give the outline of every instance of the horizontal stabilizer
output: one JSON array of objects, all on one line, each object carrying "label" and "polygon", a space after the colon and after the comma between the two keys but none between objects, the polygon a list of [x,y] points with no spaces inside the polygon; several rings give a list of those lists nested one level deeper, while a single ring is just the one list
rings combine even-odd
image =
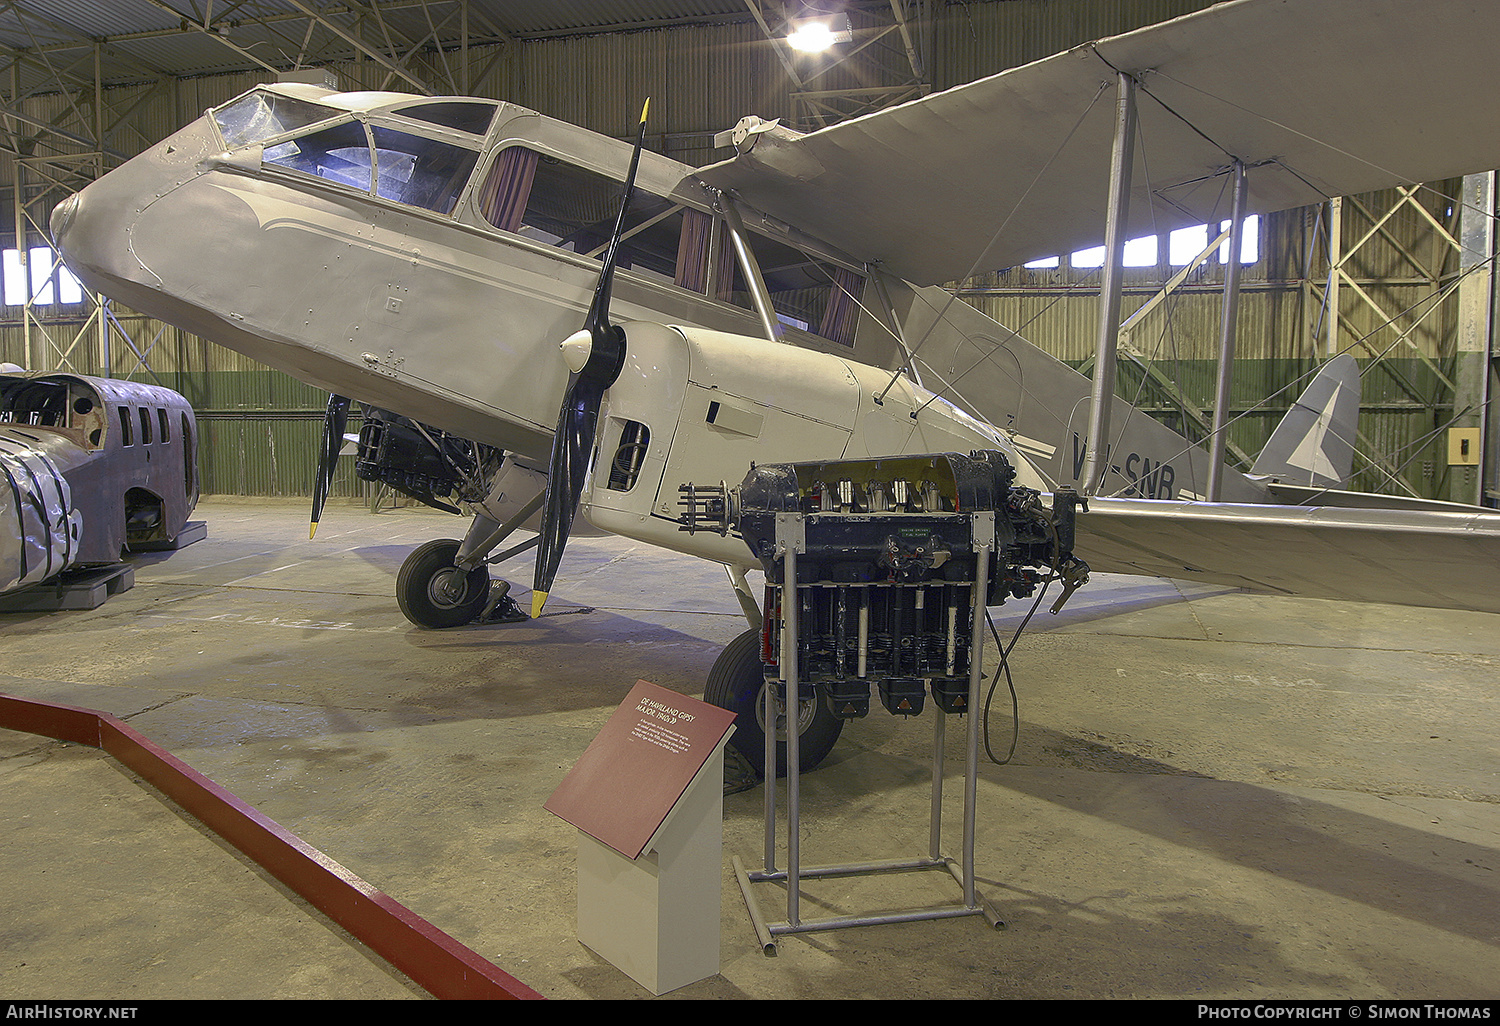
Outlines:
[{"label": "horizontal stabilizer", "polygon": [[1343,354],[1325,364],[1279,424],[1265,446],[1251,471],[1252,476],[1271,478],[1275,481],[1314,488],[1340,488],[1347,484],[1351,473],[1361,394],[1358,365],[1352,357]]}]

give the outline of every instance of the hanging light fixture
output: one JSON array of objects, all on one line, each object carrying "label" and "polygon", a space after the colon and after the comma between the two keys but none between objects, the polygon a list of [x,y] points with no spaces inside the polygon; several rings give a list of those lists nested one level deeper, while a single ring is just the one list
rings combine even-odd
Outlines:
[{"label": "hanging light fixture", "polygon": [[846,12],[834,15],[790,20],[787,44],[800,52],[815,53],[826,51],[836,43],[846,43],[852,41],[852,29]]}]

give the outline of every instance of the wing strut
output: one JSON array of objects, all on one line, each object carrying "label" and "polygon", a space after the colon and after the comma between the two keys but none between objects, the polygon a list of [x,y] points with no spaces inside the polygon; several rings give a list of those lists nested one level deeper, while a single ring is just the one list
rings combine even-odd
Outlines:
[{"label": "wing strut", "polygon": [[1210,444],[1210,459],[1207,499],[1214,502],[1220,501],[1227,436],[1241,267],[1240,252],[1246,197],[1244,163],[1237,159],[1233,165],[1233,208],[1229,237],[1222,311],[1219,362]]},{"label": "wing strut", "polygon": [[1106,466],[1110,412],[1114,395],[1122,279],[1121,272],[1129,194],[1133,167],[1136,124],[1136,81],[1122,71],[1117,77],[1118,88],[1114,142],[1112,148],[1109,193],[1105,234],[1105,261],[1103,270],[1095,363],[1092,384],[1092,401],[1085,463],[1080,490],[1086,497],[1095,496]]}]

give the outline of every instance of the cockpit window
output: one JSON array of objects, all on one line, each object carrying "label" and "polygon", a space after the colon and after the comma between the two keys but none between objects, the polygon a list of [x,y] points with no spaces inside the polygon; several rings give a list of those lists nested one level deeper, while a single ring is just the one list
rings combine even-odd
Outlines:
[{"label": "cockpit window", "polygon": [[442,127],[449,128],[477,135],[485,135],[497,106],[493,103],[453,100],[409,105],[398,109],[394,113]]},{"label": "cockpit window", "polygon": [[377,195],[383,198],[445,214],[451,213],[458,195],[473,171],[478,155],[476,151],[375,125],[373,132],[377,165]]},{"label": "cockpit window", "polygon": [[334,117],[340,112],[321,105],[268,92],[254,92],[213,111],[212,115],[228,150],[263,140]]},{"label": "cockpit window", "polygon": [[273,164],[312,175],[368,192],[371,187],[371,151],[363,126],[356,122],[346,122],[265,148],[262,158],[264,163]]}]

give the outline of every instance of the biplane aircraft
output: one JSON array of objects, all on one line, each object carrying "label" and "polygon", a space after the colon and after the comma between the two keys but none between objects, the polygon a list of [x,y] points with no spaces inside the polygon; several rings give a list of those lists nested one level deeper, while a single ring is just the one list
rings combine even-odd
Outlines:
[{"label": "biplane aircraft", "polygon": [[[751,464],[987,450],[1002,453],[1021,488],[1083,491],[1077,551],[1095,570],[1187,577],[1291,594],[1500,610],[1500,519],[1476,507],[1395,508],[1336,490],[1348,475],[1351,359],[1327,364],[1251,476],[1238,473],[1112,394],[1110,269],[1125,238],[1500,167],[1500,143],[1486,99],[1499,95],[1500,6],[1453,0],[1236,0],[806,135],[749,117],[722,138],[732,157],[699,169],[502,101],[265,85],[215,109],[57,206],[51,229],[69,267],[90,288],[328,390],[332,396],[314,522],[351,398],[381,413],[363,434],[362,458],[430,496],[453,494],[474,514],[464,538],[419,546],[398,576],[398,600],[411,621],[430,628],[468,623],[486,609],[490,564],[528,546],[497,549],[527,519],[539,517],[533,616],[551,591],[575,511],[599,528],[723,563],[752,626],[716,664],[709,700],[750,712],[762,683],[756,628],[763,613],[744,576],[758,562],[733,534],[680,530],[679,485],[736,480]],[[1107,246],[1098,387],[941,288],[941,283],[1099,242]],[[800,751],[814,765],[837,737],[837,724]],[[409,454],[381,461],[382,444]]]}]

